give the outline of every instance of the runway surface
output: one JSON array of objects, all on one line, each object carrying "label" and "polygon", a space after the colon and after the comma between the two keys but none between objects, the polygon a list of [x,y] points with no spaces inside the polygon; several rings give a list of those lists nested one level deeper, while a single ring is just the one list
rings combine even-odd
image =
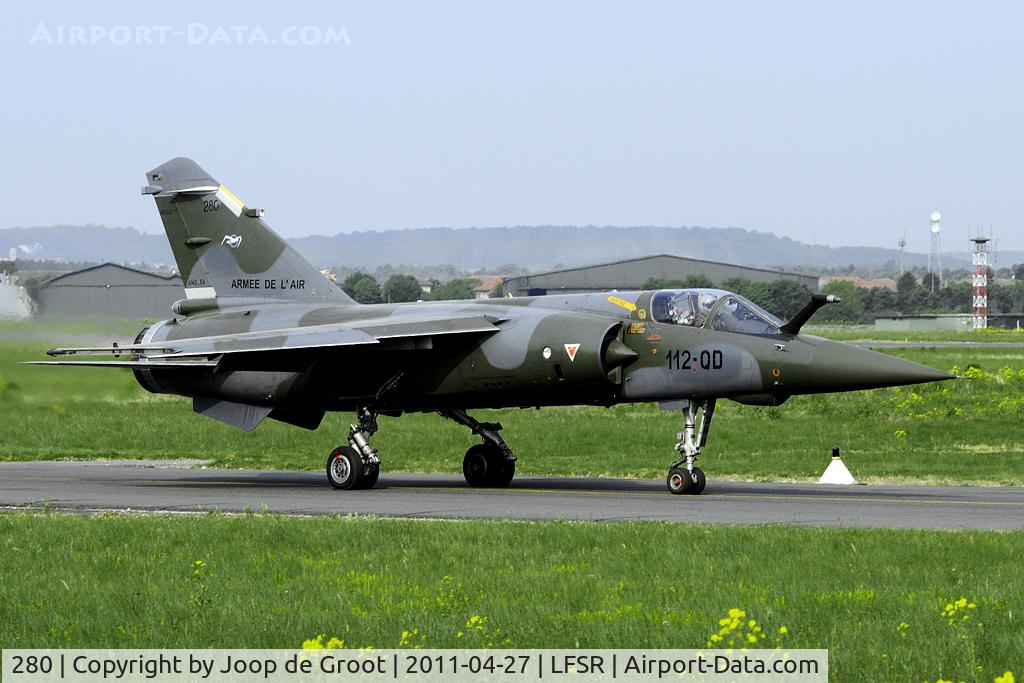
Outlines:
[{"label": "runway surface", "polygon": [[86,462],[0,462],[0,506],[87,510],[120,510],[190,512],[214,510],[237,512],[247,510],[303,515],[360,514],[420,518],[481,518],[535,520],[659,520],[684,523],[757,524],[764,523],[828,526],[959,529],[1024,529],[1024,489],[871,485],[843,487],[802,484],[768,484],[710,481],[701,496],[675,496],[667,493],[663,481],[565,478],[520,478],[507,490],[470,489],[460,475],[382,474],[376,488],[368,491],[337,491],[328,487],[324,473],[197,469],[182,461],[94,461]]}]

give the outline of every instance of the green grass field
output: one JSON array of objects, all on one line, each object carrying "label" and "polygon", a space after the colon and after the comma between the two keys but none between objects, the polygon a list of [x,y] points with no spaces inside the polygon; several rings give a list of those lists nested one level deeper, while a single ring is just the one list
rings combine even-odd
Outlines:
[{"label": "green grass field", "polygon": [[804,333],[820,336],[839,341],[925,341],[1024,342],[1024,330],[1007,330],[992,328],[978,331],[968,330],[925,332],[927,331],[880,331],[875,329],[873,325],[818,325],[811,323],[802,328]]},{"label": "green grass field", "polygon": [[689,526],[655,523],[581,523],[457,522],[328,518],[294,519],[269,515],[178,517],[96,517],[7,513],[0,520],[0,643],[5,647],[296,647],[319,635],[344,641],[346,647],[600,647],[704,648],[732,609],[745,612],[712,647],[742,646],[752,633],[759,647],[828,648],[833,681],[990,680],[1024,662],[1024,583],[1019,580],[1024,534]]},{"label": "green grass field", "polygon": [[[839,445],[854,475],[867,482],[915,481],[954,484],[1024,484],[1024,348],[981,349],[892,349],[892,354],[942,369],[970,374],[973,379],[903,388],[795,398],[778,408],[747,407],[721,400],[710,442],[700,463],[710,476],[772,481],[815,479],[825,467],[832,446]],[[42,358],[49,341],[66,343],[75,338],[102,339],[106,333],[130,337],[138,323],[84,324],[29,323],[26,330],[7,322],[0,329],[0,459],[195,458],[212,460],[215,466],[319,470],[329,451],[341,441],[351,415],[330,415],[316,433],[268,420],[249,435],[192,413],[188,399],[146,394],[127,371],[83,368],[52,368],[18,365],[17,361]],[[611,408],[551,408],[536,410],[478,411],[479,419],[503,422],[506,438],[519,455],[518,472],[522,475],[560,475],[661,477],[674,456],[675,433],[682,428],[678,412],[662,412],[654,405],[633,405]],[[383,419],[374,443],[380,447],[386,471],[460,472],[462,456],[475,439],[466,430],[435,415],[416,414]]]}]

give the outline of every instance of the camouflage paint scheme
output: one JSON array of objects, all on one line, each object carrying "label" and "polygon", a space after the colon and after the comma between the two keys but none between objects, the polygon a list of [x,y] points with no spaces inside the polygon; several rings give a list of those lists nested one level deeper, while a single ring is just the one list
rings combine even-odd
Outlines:
[{"label": "camouflage paint scheme", "polygon": [[[659,322],[650,315],[653,292],[622,292],[463,301],[360,305],[294,251],[262,221],[262,210],[249,208],[191,160],[178,157],[149,172],[143,192],[154,197],[189,298],[174,304],[174,317],[142,330],[134,346],[118,349],[131,360],[78,362],[82,364],[131,367],[146,390],[192,397],[196,411],[248,430],[267,417],[315,429],[327,411],[352,411],[371,405],[375,413],[586,404],[604,406],[627,402],[659,402],[668,407],[723,397],[753,404],[778,405],[794,394],[843,391],[947,379],[948,375],[920,365],[813,336],[782,333],[777,327],[751,334]],[[89,353],[89,349],[51,351],[55,355]]]}]

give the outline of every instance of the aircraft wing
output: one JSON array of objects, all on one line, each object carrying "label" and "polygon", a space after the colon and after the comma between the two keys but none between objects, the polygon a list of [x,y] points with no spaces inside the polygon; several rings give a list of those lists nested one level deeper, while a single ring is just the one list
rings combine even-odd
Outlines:
[{"label": "aircraft wing", "polygon": [[217,366],[218,360],[197,360],[193,359],[182,361],[149,361],[141,358],[140,360],[114,361],[28,361],[21,364],[43,365],[81,366],[86,367],[120,367],[145,369],[152,368],[156,369],[165,368],[212,368]]},{"label": "aircraft wing", "polygon": [[41,361],[33,364],[168,368],[187,367],[214,367],[222,356],[243,353],[268,353],[309,349],[334,349],[373,345],[405,339],[415,343],[413,348],[430,348],[429,340],[436,336],[492,334],[503,320],[488,316],[472,315],[447,317],[406,315],[349,322],[163,341],[150,344],[139,344],[122,346],[50,349],[46,354],[54,356],[89,355],[119,356],[126,354],[132,356],[132,360],[98,361]]}]

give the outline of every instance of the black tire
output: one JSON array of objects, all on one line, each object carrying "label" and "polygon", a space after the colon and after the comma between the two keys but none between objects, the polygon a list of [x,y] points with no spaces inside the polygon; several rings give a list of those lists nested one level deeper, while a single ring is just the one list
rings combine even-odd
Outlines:
[{"label": "black tire", "polygon": [[669,491],[676,495],[695,495],[699,494],[703,491],[706,484],[706,479],[703,471],[698,468],[693,469],[692,474],[684,468],[674,467],[669,470],[666,482]]},{"label": "black tire", "polygon": [[694,486],[691,492],[692,495],[699,495],[704,491],[706,484],[706,478],[704,473],[701,469],[694,467],[693,472]]},{"label": "black tire", "polygon": [[513,479],[515,474],[515,461],[509,461],[504,458],[504,455],[499,453],[500,457],[493,471],[493,478],[489,486],[497,488],[504,488],[509,486]]},{"label": "black tire", "polygon": [[378,479],[380,471],[380,467],[379,463],[368,465],[364,470],[363,475],[356,488],[363,490],[366,489],[370,489],[374,487]]},{"label": "black tire", "polygon": [[362,460],[356,450],[350,446],[343,446],[335,449],[328,457],[326,469],[328,481],[335,489],[350,490],[358,488],[360,483],[365,479]]},{"label": "black tire", "polygon": [[465,455],[463,465],[463,472],[468,484],[473,487],[499,488],[508,486],[514,477],[515,469],[515,462],[506,460],[504,453],[499,449],[488,444],[478,444],[471,447]]},{"label": "black tire", "polygon": [[673,467],[669,469],[666,481],[667,487],[670,493],[677,495],[687,494],[692,486],[692,481],[685,469],[681,469],[677,467]]},{"label": "black tire", "polygon": [[463,467],[464,476],[468,484],[472,487],[483,487],[487,486],[491,460],[488,457],[488,449],[484,444],[479,444],[471,447],[464,456]]}]

